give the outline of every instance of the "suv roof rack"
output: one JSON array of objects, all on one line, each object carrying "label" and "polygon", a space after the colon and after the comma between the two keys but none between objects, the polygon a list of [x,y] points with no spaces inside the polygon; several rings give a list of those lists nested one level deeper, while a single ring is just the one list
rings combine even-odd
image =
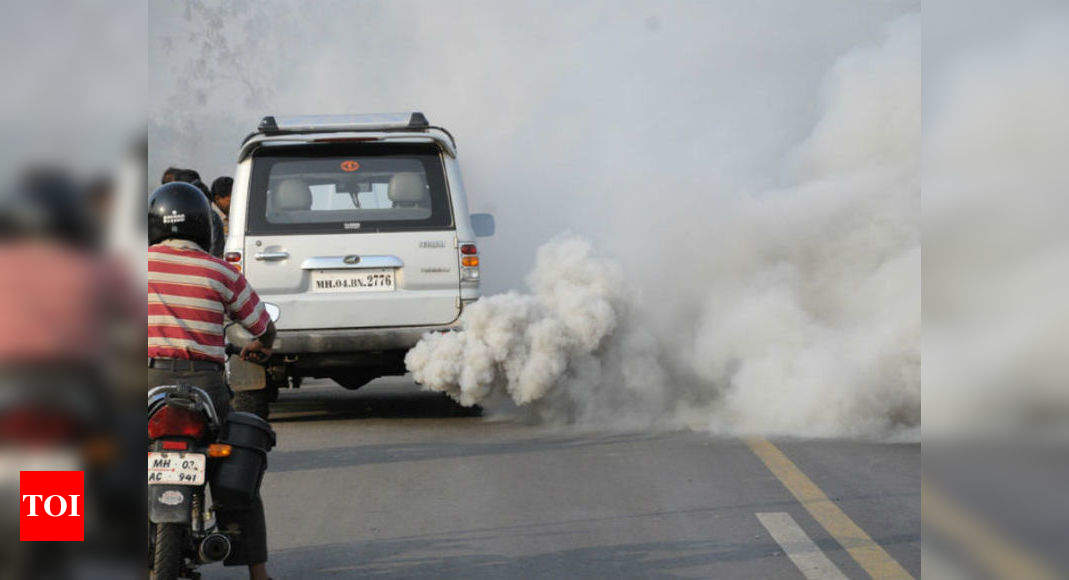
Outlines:
[{"label": "suv roof rack", "polygon": [[414,112],[346,115],[265,116],[261,119],[257,131],[250,134],[242,141],[243,145],[256,135],[280,135],[302,133],[346,132],[425,132],[429,130],[438,130],[446,135],[455,149],[456,143],[452,135],[442,127],[432,126],[422,112]]}]

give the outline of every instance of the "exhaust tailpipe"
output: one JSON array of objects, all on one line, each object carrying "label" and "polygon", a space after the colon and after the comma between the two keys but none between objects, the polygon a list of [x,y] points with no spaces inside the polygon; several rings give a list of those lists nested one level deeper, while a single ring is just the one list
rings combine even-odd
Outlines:
[{"label": "exhaust tailpipe", "polygon": [[215,562],[225,559],[229,554],[231,550],[231,543],[228,537],[222,534],[217,533],[213,533],[204,538],[199,547],[199,553],[202,561],[207,562]]}]

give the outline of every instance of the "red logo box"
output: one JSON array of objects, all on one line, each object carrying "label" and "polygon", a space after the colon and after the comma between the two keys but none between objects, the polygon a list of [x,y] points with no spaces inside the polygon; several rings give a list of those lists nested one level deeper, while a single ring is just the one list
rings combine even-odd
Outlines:
[{"label": "red logo box", "polygon": [[80,471],[21,471],[19,495],[20,499],[20,541],[84,541],[84,473]]}]

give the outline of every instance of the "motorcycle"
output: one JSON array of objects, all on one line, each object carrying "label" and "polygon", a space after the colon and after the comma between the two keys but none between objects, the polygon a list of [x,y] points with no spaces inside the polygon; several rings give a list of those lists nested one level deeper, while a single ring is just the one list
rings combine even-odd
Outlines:
[{"label": "motorcycle", "polygon": [[[247,505],[257,495],[267,462],[266,454],[275,445],[275,435],[266,421],[251,413],[232,411],[225,419],[218,416],[210,396],[201,388],[188,384],[157,386],[148,392],[148,504],[150,577],[154,580],[170,580],[180,578],[200,578],[196,566],[223,560],[229,555],[235,541],[240,541],[239,531],[221,529],[217,516],[219,508]],[[228,344],[226,350],[228,356],[241,352],[238,347]],[[277,319],[277,307],[268,310],[273,320]]]}]

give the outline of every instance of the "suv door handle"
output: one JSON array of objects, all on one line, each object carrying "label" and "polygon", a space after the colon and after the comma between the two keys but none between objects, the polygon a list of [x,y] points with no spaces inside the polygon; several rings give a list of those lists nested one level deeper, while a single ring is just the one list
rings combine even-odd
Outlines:
[{"label": "suv door handle", "polygon": [[265,261],[275,261],[287,259],[289,256],[288,252],[280,251],[274,252],[260,252],[255,254],[254,257],[256,260]]}]

